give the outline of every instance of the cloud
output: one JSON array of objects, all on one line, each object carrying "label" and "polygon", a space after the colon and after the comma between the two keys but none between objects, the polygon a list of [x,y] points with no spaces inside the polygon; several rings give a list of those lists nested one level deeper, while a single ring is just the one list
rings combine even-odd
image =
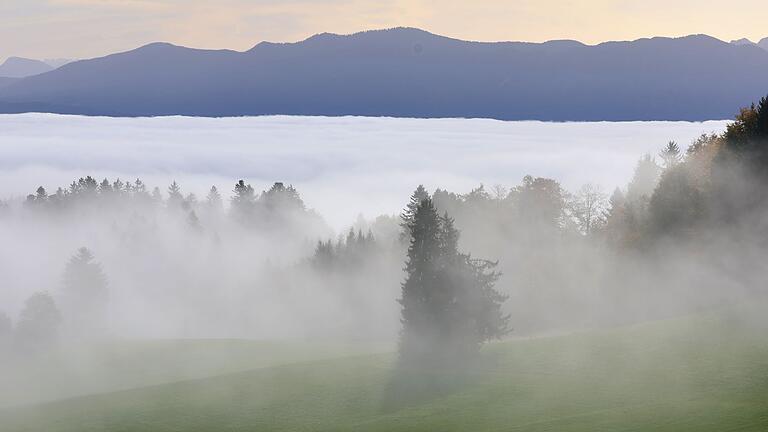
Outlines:
[{"label": "cloud", "polygon": [[165,187],[175,178],[187,191],[202,195],[213,183],[223,191],[230,191],[236,180],[244,178],[260,191],[276,181],[296,184],[308,205],[316,209],[338,230],[352,223],[359,212],[369,217],[398,213],[415,186],[422,183],[431,189],[440,187],[464,193],[479,184],[515,186],[525,174],[555,178],[572,191],[586,182],[599,183],[606,191],[626,184],[638,158],[645,153],[655,154],[669,139],[685,145],[702,133],[724,130],[725,120],[700,123],[677,122],[575,123],[509,122],[481,119],[428,119],[285,117],[201,118],[173,117],[129,119],[67,116],[44,114],[0,115],[0,197],[25,196],[41,185],[52,191],[84,175],[128,179],[142,178],[151,186]]}]

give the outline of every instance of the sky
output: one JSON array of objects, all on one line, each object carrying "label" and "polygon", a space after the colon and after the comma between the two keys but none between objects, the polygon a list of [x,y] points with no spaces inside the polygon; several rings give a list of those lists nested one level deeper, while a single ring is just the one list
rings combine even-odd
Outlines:
[{"label": "sky", "polygon": [[725,40],[749,38],[755,41],[767,36],[768,1],[762,0],[743,0],[737,3],[724,0],[484,0],[274,0],[0,0],[0,61],[9,56],[36,58],[89,58],[132,49],[151,42],[163,41],[191,47],[245,50],[261,41],[292,42],[323,32],[346,34],[364,30],[408,26],[462,39],[486,41],[513,40],[538,42],[555,39],[573,39],[592,44],[610,40],[627,40],[655,36],[680,36],[703,33]]}]

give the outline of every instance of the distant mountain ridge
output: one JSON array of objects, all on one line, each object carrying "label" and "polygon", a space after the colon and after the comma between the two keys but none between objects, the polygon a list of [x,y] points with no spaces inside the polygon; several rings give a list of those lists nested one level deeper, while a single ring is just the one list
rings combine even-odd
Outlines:
[{"label": "distant mountain ridge", "polygon": [[23,112],[34,111],[94,115],[135,116],[175,115],[212,116],[268,115],[272,114],[337,116],[344,115],[411,117],[478,117],[508,120],[701,120],[730,118],[738,108],[768,93],[768,52],[753,44],[731,44],[702,34],[677,38],[655,38],[587,45],[575,41],[525,42],[470,42],[432,34],[419,29],[401,28],[342,35],[323,33],[295,43],[261,42],[246,52],[194,49],[156,42],[131,51],[70,63],[50,72],[17,80],[0,88],[0,112]]},{"label": "distant mountain ridge", "polygon": [[62,58],[38,60],[19,57],[8,57],[0,66],[0,77],[5,81],[10,78],[22,78],[48,72],[68,63],[72,62],[72,60]]},{"label": "distant mountain ridge", "polygon": [[768,37],[762,39],[758,42],[753,42],[746,38],[736,40],[732,40],[730,44],[741,45],[753,45],[761,48],[768,51]]},{"label": "distant mountain ridge", "polygon": [[54,68],[42,61],[17,57],[9,57],[0,66],[0,77],[7,78],[20,78],[35,75],[53,70]]}]

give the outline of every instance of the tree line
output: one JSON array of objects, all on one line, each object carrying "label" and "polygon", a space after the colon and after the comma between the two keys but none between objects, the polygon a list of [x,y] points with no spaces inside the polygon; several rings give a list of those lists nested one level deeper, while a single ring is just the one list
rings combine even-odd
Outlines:
[{"label": "tree line", "polygon": [[[569,194],[555,179],[527,176],[513,188],[480,186],[465,194],[417,186],[399,219],[383,216],[372,222],[363,221],[335,240],[315,234],[306,259],[297,265],[309,274],[307,281],[381,289],[372,274],[402,275],[398,303],[400,310],[400,359],[403,364],[460,363],[475,354],[486,341],[504,337],[515,323],[545,323],[551,326],[583,318],[567,315],[582,303],[589,310],[589,296],[604,296],[602,289],[619,290],[621,285],[632,285],[624,276],[630,267],[642,265],[644,270],[671,267],[657,258],[661,246],[704,251],[712,236],[749,232],[756,248],[765,234],[761,223],[768,199],[768,102],[765,98],[740,112],[724,133],[703,135],[684,150],[675,142],[669,142],[654,155],[641,156],[627,185],[608,194],[590,183]],[[273,235],[295,230],[306,240],[307,226],[322,224],[320,216],[308,209],[295,187],[278,182],[260,193],[242,179],[234,184],[227,211],[221,194],[214,185],[203,199],[185,193],[175,180],[163,194],[158,187],[150,191],[141,179],[130,182],[82,178],[49,194],[42,186],[26,198],[23,210],[52,217],[94,208],[167,210],[195,232],[212,231],[222,221]],[[51,341],[65,317],[74,326],[96,328],[107,299],[107,278],[89,250],[81,248],[66,265],[59,305],[45,292],[31,296],[14,324],[7,316],[0,316],[0,338],[19,344]],[[288,268],[270,282],[280,290],[291,285],[293,268]],[[718,252],[700,253],[707,260],[714,260]],[[651,294],[635,290],[633,301]],[[0,216],[12,212],[7,204],[0,207]],[[466,250],[492,259],[478,259]],[[546,308],[551,312],[544,318],[540,312]]]}]

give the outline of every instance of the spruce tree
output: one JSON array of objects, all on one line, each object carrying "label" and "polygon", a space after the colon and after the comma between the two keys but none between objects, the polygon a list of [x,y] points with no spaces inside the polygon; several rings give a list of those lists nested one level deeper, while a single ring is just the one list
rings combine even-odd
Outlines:
[{"label": "spruce tree", "polygon": [[181,188],[176,181],[173,181],[171,185],[168,188],[168,199],[167,204],[169,208],[177,209],[181,207],[182,203],[184,202],[184,198],[181,192]]},{"label": "spruce tree", "polygon": [[667,145],[662,149],[659,155],[663,162],[663,166],[666,171],[678,165],[682,160],[682,156],[679,147],[675,141],[669,141]]},{"label": "spruce tree", "polygon": [[239,180],[235,185],[233,191],[234,195],[231,199],[231,211],[234,217],[243,222],[249,221],[254,214],[256,201],[254,188],[250,184],[246,184],[243,180]]},{"label": "spruce tree", "polygon": [[211,210],[218,211],[223,207],[223,204],[221,196],[216,186],[211,186],[210,190],[206,197],[206,203]]},{"label": "spruce tree", "polygon": [[400,359],[404,364],[457,365],[476,353],[483,342],[500,337],[507,333],[509,317],[503,314],[500,307],[507,298],[495,290],[495,283],[500,275],[495,270],[496,263],[484,260],[476,260],[458,250],[459,233],[450,217],[446,214],[442,217],[438,216],[431,199],[425,198],[416,208],[407,226],[410,234],[410,241],[405,269],[406,279],[402,285],[402,295],[399,301],[402,307],[401,321],[403,325],[400,342]]},{"label": "spruce tree", "polygon": [[79,333],[93,333],[103,326],[103,320],[108,294],[107,288],[108,282],[100,264],[94,260],[94,256],[88,248],[82,247],[69,260],[64,270],[63,281],[64,287],[62,296],[64,311],[73,330]]},{"label": "spruce tree", "polygon": [[415,215],[417,209],[423,200],[429,198],[429,195],[423,185],[418,185],[418,186],[411,196],[410,200],[403,212],[402,211],[400,226],[401,226],[400,241],[407,242],[410,236],[410,225]]}]

